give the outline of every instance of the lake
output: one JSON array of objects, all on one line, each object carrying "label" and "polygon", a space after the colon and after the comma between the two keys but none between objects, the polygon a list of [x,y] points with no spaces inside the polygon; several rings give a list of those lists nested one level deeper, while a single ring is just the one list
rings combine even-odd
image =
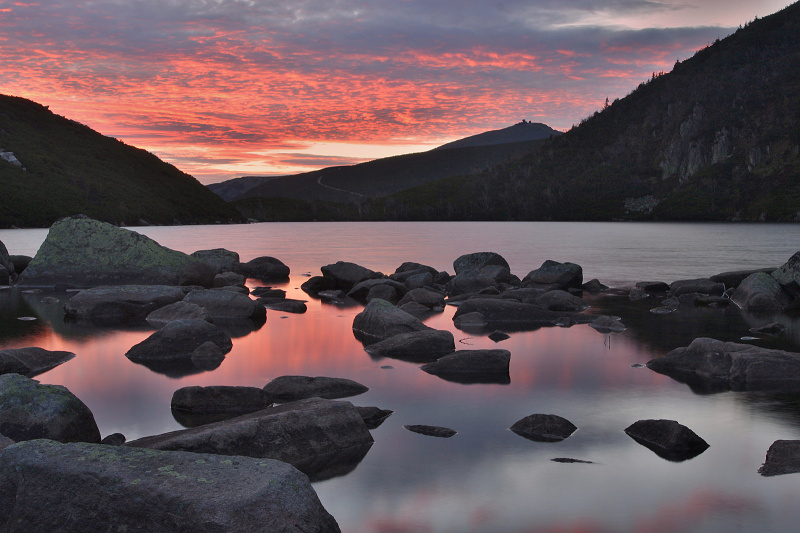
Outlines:
[{"label": "lake", "polygon": [[[511,351],[510,384],[458,384],[424,373],[416,363],[369,357],[350,329],[360,306],[336,306],[311,299],[298,287],[325,264],[348,260],[388,274],[408,260],[453,273],[452,261],[465,253],[493,251],[503,255],[520,278],[549,259],[581,264],[586,282],[594,277],[612,287],[630,287],[638,281],[702,278],[725,271],[780,266],[800,249],[800,228],[796,225],[754,224],[572,223],[442,223],[303,223],[133,228],[166,246],[186,252],[222,247],[239,252],[243,262],[264,254],[276,257],[293,269],[289,282],[273,285],[286,290],[289,298],[309,299],[307,313],[299,315],[271,311],[260,329],[234,332],[233,349],[217,370],[175,378],[156,373],[123,357],[125,352],[153,332],[146,326],[109,330],[63,322],[63,303],[41,304],[44,294],[20,294],[15,290],[0,291],[0,348],[31,346],[75,352],[78,357],[36,378],[43,383],[64,384],[92,409],[103,436],[119,431],[131,439],[182,428],[169,410],[173,391],[186,385],[263,385],[282,374],[353,378],[371,390],[348,401],[395,411],[373,434],[376,443],[350,473],[313,484],[323,504],[347,533],[640,531],[645,532],[795,531],[800,520],[800,474],[764,478],[757,473],[769,447],[776,439],[800,439],[800,394],[733,393],[697,394],[684,384],[637,366],[703,336],[800,352],[800,321],[796,315],[754,316],[731,309],[699,308],[662,317],[648,312],[659,300],[633,302],[621,295],[584,296],[593,305],[587,312],[620,316],[629,329],[619,334],[602,334],[585,325],[517,333],[501,343],[453,328],[453,306],[425,320],[429,326],[454,332],[458,349],[501,348]],[[676,419],[711,444],[704,453],[686,462],[669,462],[629,438],[623,430],[638,419]],[[507,429],[518,419],[534,413],[558,414],[580,428],[562,443],[529,442]],[[12,254],[34,255],[48,230],[0,230],[0,239]],[[752,327],[778,320],[789,328],[781,337],[741,341]],[[449,440],[419,435],[402,428],[408,423],[451,427],[459,433]],[[568,464],[551,461],[562,456],[592,462]]]}]

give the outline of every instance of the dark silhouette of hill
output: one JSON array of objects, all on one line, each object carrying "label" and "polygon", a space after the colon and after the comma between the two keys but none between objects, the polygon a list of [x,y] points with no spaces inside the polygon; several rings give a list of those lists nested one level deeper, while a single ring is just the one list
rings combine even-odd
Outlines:
[{"label": "dark silhouette of hill", "polygon": [[118,224],[179,224],[242,221],[241,215],[191,176],[162,161],[152,154],[103,135],[81,124],[50,112],[46,107],[24,98],[0,95],[0,175],[3,183],[0,198],[0,227],[47,227],[60,217],[81,213],[96,219]]},{"label": "dark silhouette of hill", "polygon": [[434,149],[435,150],[444,150],[448,149],[495,145],[517,142],[546,139],[562,133],[542,123],[534,123],[523,120],[523,121],[509,127],[498,130],[494,130],[485,132],[448,143]]}]

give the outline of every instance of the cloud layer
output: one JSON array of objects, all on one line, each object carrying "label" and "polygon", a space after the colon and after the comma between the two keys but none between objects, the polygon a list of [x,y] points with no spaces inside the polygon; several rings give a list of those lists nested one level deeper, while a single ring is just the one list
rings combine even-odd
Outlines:
[{"label": "cloud layer", "polygon": [[211,179],[245,174],[298,171],[331,159],[312,152],[316,143],[415,145],[435,144],[528,119],[564,129],[600,107],[606,98],[622,97],[653,72],[670,70],[676,59],[687,59],[694,51],[731,32],[734,25],[782,8],[788,1],[763,2],[756,8],[742,1],[552,0],[457,0],[299,0],[288,3],[256,0],[110,0],[71,2],[56,0],[33,2],[0,0],[0,92],[31,98],[104,133],[151,150],[194,175]]}]

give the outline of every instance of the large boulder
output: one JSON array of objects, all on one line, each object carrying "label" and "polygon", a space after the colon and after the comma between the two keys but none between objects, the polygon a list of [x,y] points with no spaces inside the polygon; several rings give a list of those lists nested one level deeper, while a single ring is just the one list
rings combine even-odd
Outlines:
[{"label": "large boulder", "polygon": [[323,273],[323,277],[330,278],[335,288],[348,291],[361,282],[370,279],[375,279],[384,277],[382,273],[373,271],[369,269],[351,262],[345,262],[339,261],[339,262],[321,267],[321,272]]},{"label": "large boulder", "polygon": [[172,451],[161,451],[93,444],[61,444],[43,439],[14,445],[0,452],[0,531],[84,533],[88,531],[145,532],[193,532],[286,533],[299,531],[329,533],[340,532],[335,519],[324,509],[307,477],[291,466],[280,461]]},{"label": "large boulder", "polygon": [[530,440],[540,442],[556,442],[564,440],[577,430],[577,427],[568,420],[557,415],[549,414],[533,414],[520,419],[509,428],[515,433]]},{"label": "large boulder", "polygon": [[[182,282],[198,284],[199,280],[186,277],[186,273],[205,268],[206,264],[186,254],[163,247],[151,239],[138,233],[79,215],[60,219],[55,222],[35,256],[18,280],[19,286],[54,286],[58,284],[66,284],[81,287],[105,285],[160,284],[167,285],[178,285]],[[213,281],[213,273],[209,282]]]},{"label": "large boulder", "polygon": [[508,262],[500,255],[494,252],[477,252],[463,255],[456,259],[453,264],[456,275],[462,274],[475,271],[479,271],[485,267],[490,266],[500,266],[507,269],[510,268]]},{"label": "large boulder", "polygon": [[760,272],[750,275],[740,283],[736,290],[731,294],[731,300],[742,309],[750,311],[759,311],[774,312],[783,310],[790,302],[790,298],[773,276],[766,273]]},{"label": "large boulder", "polygon": [[194,319],[189,319],[170,322],[141,342],[135,345],[125,354],[131,361],[145,365],[151,368],[168,367],[175,364],[190,362],[198,349],[206,343],[210,342],[217,346],[223,353],[229,352],[232,347],[231,339],[218,327],[204,320]]},{"label": "large boulder", "polygon": [[65,303],[64,310],[67,317],[83,320],[88,320],[101,324],[115,324],[133,321],[143,321],[152,312],[160,308],[184,300],[185,293],[178,287],[161,285],[120,285],[118,286],[103,286],[82,290],[76,294]]},{"label": "large boulder", "polygon": [[583,272],[581,266],[570,262],[561,263],[547,259],[539,268],[528,273],[522,280],[522,285],[527,287],[534,286],[547,286],[552,288],[567,289],[571,288],[576,289],[581,289],[583,282]]},{"label": "large boulder", "polygon": [[646,366],[650,369],[686,383],[697,389],[706,391],[729,390],[743,391],[748,390],[782,390],[793,391],[800,390],[800,354],[778,350],[762,348],[754,345],[725,342],[709,338],[697,338],[687,347],[678,348],[669,352],[666,356],[648,361]]},{"label": "large boulder", "polygon": [[411,290],[398,302],[397,306],[400,307],[407,303],[415,302],[429,309],[438,308],[444,308],[445,305],[444,294],[427,288],[416,288]]},{"label": "large boulder", "polygon": [[51,351],[36,347],[26,347],[22,348],[0,350],[0,374],[20,374],[29,378],[45,372],[75,357],[75,353],[64,351]]},{"label": "large boulder", "polygon": [[243,294],[230,291],[197,289],[190,292],[183,300],[187,303],[193,303],[207,310],[213,319],[236,320],[247,319],[263,322],[266,318],[266,312],[263,305]]},{"label": "large boulder", "polygon": [[257,387],[233,386],[190,386],[180,388],[173,393],[171,404],[171,409],[196,413],[237,413],[241,414],[253,412],[269,407],[272,403],[270,395],[262,389]]},{"label": "large boulder", "polygon": [[224,421],[127,442],[127,446],[165,450],[178,450],[275,459],[293,464],[305,473],[319,475],[320,470],[336,467],[335,463],[344,455],[357,451],[365,453],[364,449],[372,445],[373,439],[357,409],[349,402],[312,398],[261,410]]},{"label": "large boulder", "polygon": [[387,301],[376,299],[369,302],[363,311],[354,317],[352,329],[357,339],[366,344],[371,344],[388,338],[398,334],[431,329],[415,317],[408,313],[399,309]]},{"label": "large boulder", "polygon": [[676,462],[690,459],[702,453],[709,447],[708,443],[690,429],[672,420],[649,420],[639,420],[624,430],[626,434],[664,459]]},{"label": "large boulder", "polygon": [[449,381],[460,383],[487,383],[506,384],[510,383],[509,367],[511,354],[508,350],[496,349],[486,350],[460,350],[442,357],[434,362],[423,365],[421,369],[428,373]]},{"label": "large boulder", "polygon": [[261,256],[245,263],[240,263],[239,268],[244,275],[250,278],[258,279],[263,281],[272,280],[282,280],[288,278],[290,274],[290,268],[279,260],[273,257],[265,256]]},{"label": "large boulder", "polygon": [[426,363],[435,361],[448,354],[455,352],[454,336],[450,331],[430,329],[429,330],[415,331],[395,335],[379,342],[368,345],[365,349],[370,355],[377,358],[386,357],[417,363]]},{"label": "large boulder", "polygon": [[17,442],[42,438],[55,440],[61,442],[100,442],[100,434],[92,413],[86,405],[63,386],[55,385],[43,385],[36,381],[18,374],[5,374],[0,377],[0,433]]},{"label": "large boulder", "polygon": [[211,322],[212,318],[208,310],[198,305],[181,300],[157,309],[148,314],[145,319],[149,325],[155,328],[160,328],[171,322],[180,320],[195,319]]},{"label": "large boulder", "polygon": [[800,251],[792,256],[786,263],[770,274],[795,298],[800,298]]},{"label": "large boulder", "polygon": [[315,397],[330,399],[344,398],[361,394],[369,390],[366,386],[349,379],[343,378],[299,376],[281,376],[270,381],[263,389],[273,400],[280,402],[290,402]]},{"label": "large boulder", "polygon": [[190,255],[208,264],[214,268],[217,273],[228,272],[238,272],[239,268],[240,258],[238,253],[222,248],[216,248],[218,249],[199,250]]}]

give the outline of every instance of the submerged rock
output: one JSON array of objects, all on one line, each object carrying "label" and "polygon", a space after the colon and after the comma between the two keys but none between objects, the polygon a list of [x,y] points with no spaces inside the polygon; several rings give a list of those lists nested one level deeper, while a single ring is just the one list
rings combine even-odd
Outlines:
[{"label": "submerged rock", "polygon": [[66,388],[58,385],[43,385],[36,381],[17,374],[0,375],[0,433],[16,442],[41,438],[64,442],[100,442],[100,433],[92,413],[86,405]]},{"label": "submerged rock", "polygon": [[800,354],[791,352],[763,348],[752,345],[718,341],[710,338],[697,338],[687,347],[678,348],[670,352],[666,356],[648,361],[647,368],[687,383],[695,389],[710,392],[728,390],[740,391],[755,390],[800,391]]},{"label": "submerged rock", "polygon": [[519,420],[510,427],[511,431],[527,439],[539,442],[557,442],[566,439],[578,428],[568,420],[557,415],[549,414],[533,414]]},{"label": "submerged rock", "polygon": [[422,435],[443,438],[449,438],[457,434],[455,430],[445,427],[425,425],[404,425],[403,427],[408,430]]},{"label": "submerged rock", "polygon": [[624,430],[626,434],[661,457],[670,461],[679,462],[693,458],[702,453],[709,447],[708,443],[690,429],[672,420],[650,420],[639,420]]},{"label": "submerged rock", "polygon": [[59,284],[69,284],[81,287],[104,285],[159,284],[168,285],[191,284],[209,286],[213,278],[213,273],[210,279],[192,279],[186,274],[208,267],[205,263],[186,254],[163,247],[151,239],[138,233],[80,215],[60,219],[53,224],[46,238],[33,259],[18,280],[18,286],[53,286]]},{"label": "submerged rock", "polygon": [[0,350],[0,374],[19,374],[30,378],[56,367],[65,362],[69,361],[75,357],[75,353],[64,351],[51,351],[36,347],[26,347],[22,348]]},{"label": "submerged rock", "polygon": [[306,312],[307,308],[306,302],[302,300],[282,298],[283,299],[273,299],[259,298],[258,302],[262,304],[266,309],[275,311],[298,314],[302,314]]},{"label": "submerged rock", "polygon": [[273,400],[280,402],[290,402],[315,397],[329,399],[334,399],[354,396],[367,392],[369,388],[352,380],[343,378],[296,376],[281,376],[270,381],[263,389]]},{"label": "submerged rock", "polygon": [[795,473],[800,473],[800,440],[776,440],[770,447],[767,452],[765,461],[758,471],[764,477]]},{"label": "submerged rock", "polygon": [[60,444],[50,441],[38,440],[7,447],[0,455],[0,530],[9,531],[82,533],[87,531],[170,532],[224,531],[231,533],[286,533],[298,531],[333,533],[340,531],[335,519],[324,509],[307,477],[288,464],[279,461],[192,453],[181,451],[160,451],[94,444]]}]

